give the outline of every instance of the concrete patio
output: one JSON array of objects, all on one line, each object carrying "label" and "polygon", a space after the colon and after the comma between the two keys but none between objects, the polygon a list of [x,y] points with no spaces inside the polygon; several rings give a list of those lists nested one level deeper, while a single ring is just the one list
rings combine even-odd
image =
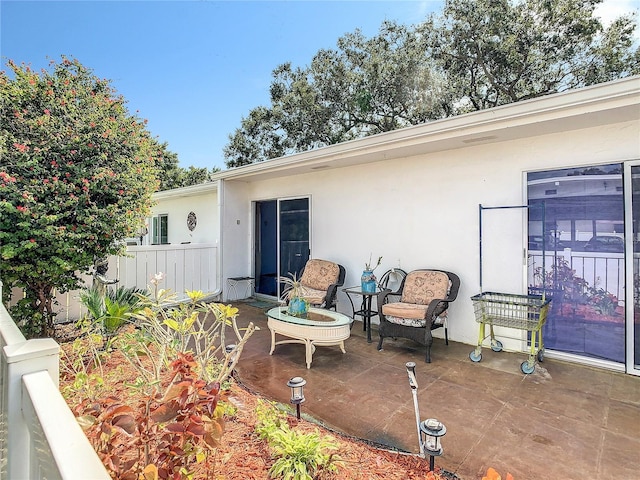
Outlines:
[{"label": "concrete patio", "polygon": [[431,364],[424,363],[424,349],[408,340],[385,340],[384,351],[377,351],[377,326],[372,329],[373,343],[367,343],[361,322],[356,322],[345,345],[347,354],[342,354],[338,347],[317,347],[310,370],[305,367],[304,346],[291,344],[278,346],[270,357],[270,334],[264,312],[267,308],[236,301],[240,309],[239,322],[242,326],[251,321],[260,327],[247,344],[237,368],[237,376],[245,386],[272,400],[288,403],[290,391],[286,384],[291,377],[302,376],[307,381],[303,411],[333,429],[392,448],[418,453],[414,406],[405,366],[408,361],[417,363],[418,395],[421,418],[436,417],[447,426],[447,434],[443,439],[444,455],[436,460],[437,465],[465,480],[480,479],[490,465],[505,477],[509,471],[516,480],[573,479],[595,478],[623,480],[637,479],[640,471],[640,378],[549,359],[537,366],[533,374],[526,376],[520,372],[520,364],[527,356],[484,349],[482,362],[474,364],[467,358],[472,346],[453,342],[446,346],[443,339],[434,339]]}]

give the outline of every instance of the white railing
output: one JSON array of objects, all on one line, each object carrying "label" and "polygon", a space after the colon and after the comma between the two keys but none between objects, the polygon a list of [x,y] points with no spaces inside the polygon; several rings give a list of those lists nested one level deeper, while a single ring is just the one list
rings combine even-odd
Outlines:
[{"label": "white railing", "polygon": [[51,338],[26,340],[1,303],[0,304],[0,388],[1,392],[0,405],[0,480],[49,479],[71,480],[92,479],[111,479],[104,466],[81,429],[58,389],[59,367],[59,345]]},{"label": "white railing", "polygon": [[[576,278],[582,278],[588,283],[589,287],[600,288],[616,296],[621,307],[625,304],[625,261],[623,253],[590,253],[578,252],[567,249],[559,252],[545,252],[545,269],[547,274],[553,271],[554,262],[565,261],[569,269],[573,271]],[[530,252],[528,276],[529,285],[536,285],[540,283],[540,278],[534,278],[533,271],[543,266],[541,252]]]}]

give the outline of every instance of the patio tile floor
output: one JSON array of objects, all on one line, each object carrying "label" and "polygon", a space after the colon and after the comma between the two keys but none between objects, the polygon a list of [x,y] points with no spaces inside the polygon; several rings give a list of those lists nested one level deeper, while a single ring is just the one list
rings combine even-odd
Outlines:
[{"label": "patio tile floor", "polygon": [[418,448],[413,400],[404,364],[410,360],[417,364],[418,396],[421,420],[435,416],[447,426],[447,433],[442,442],[445,455],[435,460],[437,465],[465,480],[481,479],[490,465],[505,477],[508,471],[518,480],[571,479],[595,478],[625,480],[637,479],[640,471],[640,377],[547,359],[528,377],[520,372],[520,364],[527,355],[483,350],[482,362],[474,364],[467,357],[473,346],[452,342],[447,347],[442,339],[434,339],[431,364],[424,363],[424,348],[407,340],[385,340],[384,351],[377,351],[377,325],[372,327],[373,343],[368,344],[360,322],[356,322],[345,345],[346,355],[337,347],[317,347],[310,370],[305,367],[304,346],[292,344],[277,346],[273,355],[269,356],[270,338],[264,309],[239,302],[239,324],[251,321],[260,327],[247,344],[237,368],[237,376],[244,385],[270,399],[287,404],[291,393],[286,383],[291,377],[302,376],[307,382],[302,411],[335,430],[397,449],[417,454]]}]

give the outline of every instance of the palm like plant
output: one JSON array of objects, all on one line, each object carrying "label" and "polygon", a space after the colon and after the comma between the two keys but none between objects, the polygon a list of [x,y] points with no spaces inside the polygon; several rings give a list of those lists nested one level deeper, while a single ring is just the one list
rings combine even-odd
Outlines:
[{"label": "palm like plant", "polygon": [[281,300],[289,305],[288,311],[290,314],[298,316],[306,313],[308,309],[309,303],[304,297],[307,293],[306,288],[301,283],[296,274],[289,273],[290,277],[283,276],[279,277],[279,282],[285,284],[285,288],[282,290]]},{"label": "palm like plant", "polygon": [[129,321],[130,315],[140,310],[141,306],[141,298],[146,293],[142,290],[135,288],[118,287],[116,290],[108,290],[107,294],[104,298],[97,289],[92,288],[81,291],[80,296],[80,301],[87,309],[88,315],[93,323],[98,326],[107,341],[124,325]]}]

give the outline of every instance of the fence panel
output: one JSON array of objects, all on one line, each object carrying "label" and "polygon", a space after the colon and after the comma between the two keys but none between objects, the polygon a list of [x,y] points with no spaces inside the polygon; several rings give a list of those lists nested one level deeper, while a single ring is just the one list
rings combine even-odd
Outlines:
[{"label": "fence panel", "polygon": [[40,478],[66,480],[87,479],[110,479],[109,475],[66,404],[58,389],[46,371],[23,375],[23,399],[22,406],[24,418],[30,433],[29,466],[31,479]]},{"label": "fence panel", "polygon": [[81,478],[110,479],[109,475],[79,426],[58,389],[59,365],[59,346],[52,338],[26,340],[7,312],[4,306],[0,303],[0,385],[1,389],[0,412],[0,480],[13,480],[55,478],[72,480]]},{"label": "fence panel", "polygon": [[[161,272],[167,275],[160,287],[174,292],[179,300],[186,299],[185,290],[200,290],[204,293],[216,295],[220,293],[217,246],[210,244],[189,244],[183,245],[131,246],[127,250],[127,256],[110,258],[107,278],[118,279],[118,283],[112,286],[134,287],[145,290],[149,286],[152,276]],[[79,300],[79,290],[56,295],[57,309],[57,321],[66,322],[78,320],[85,312]],[[89,275],[84,275],[85,286],[91,286],[93,278]],[[11,302],[15,303],[20,292],[16,291]]]}]

